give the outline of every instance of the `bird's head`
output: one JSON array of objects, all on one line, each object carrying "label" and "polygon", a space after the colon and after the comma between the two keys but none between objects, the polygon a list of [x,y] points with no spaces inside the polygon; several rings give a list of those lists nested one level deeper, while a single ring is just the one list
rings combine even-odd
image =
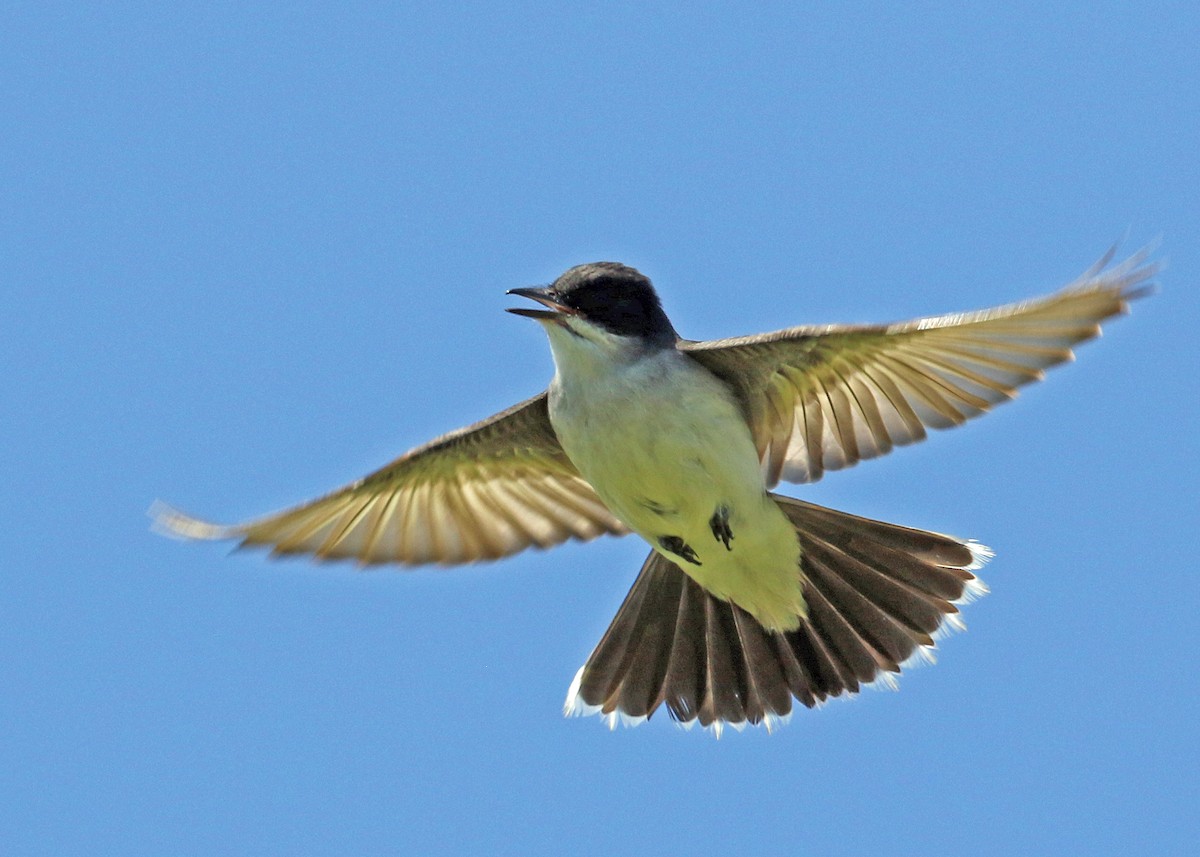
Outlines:
[{"label": "bird's head", "polygon": [[582,338],[602,347],[672,347],[678,338],[649,279],[633,268],[615,262],[597,262],[572,267],[548,286],[511,289],[508,294],[529,298],[543,305],[547,309],[509,308],[509,312],[538,320],[544,324],[553,341],[558,333]]}]

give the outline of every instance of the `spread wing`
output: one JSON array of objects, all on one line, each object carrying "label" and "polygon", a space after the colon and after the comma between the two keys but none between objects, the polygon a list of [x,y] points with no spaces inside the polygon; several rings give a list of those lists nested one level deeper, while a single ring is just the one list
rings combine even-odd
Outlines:
[{"label": "spread wing", "polygon": [[608,510],[565,455],[550,424],[545,392],[481,422],[448,434],[411,451],[371,475],[314,501],[253,521],[230,526],[211,525],[159,504],[153,511],[159,529],[173,535],[198,539],[238,539],[242,545],[271,547],[273,555],[307,553],[322,559],[353,558],[365,564],[386,562],[452,564],[503,557],[531,546],[546,547],[571,539],[589,540],[605,533],[624,534],[627,530]]},{"label": "spread wing", "polygon": [[727,382],[738,396],[750,422],[769,486],[780,480],[807,482],[819,480],[825,471],[846,467],[924,438],[927,428],[952,428],[1014,396],[1019,386],[1041,379],[1046,368],[1073,359],[1071,346],[1099,335],[1101,321],[1127,311],[1127,302],[1146,293],[1157,268],[1145,250],[1108,270],[1112,251],[1065,289],[1048,297],[977,312],[942,316],[889,325],[801,327],[750,337],[678,344],[680,349]]}]

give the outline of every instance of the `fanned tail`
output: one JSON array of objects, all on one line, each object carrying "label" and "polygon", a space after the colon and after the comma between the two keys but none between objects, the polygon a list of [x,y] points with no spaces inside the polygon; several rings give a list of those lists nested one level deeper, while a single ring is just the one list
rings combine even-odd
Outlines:
[{"label": "fanned tail", "polygon": [[992,556],[990,549],[970,541],[858,517],[778,495],[772,495],[797,530],[802,550],[800,569],[808,615],[794,632],[770,632],[737,605],[713,597],[662,555],[652,552],[608,630],[574,679],[565,703],[566,714],[602,714],[610,725],[642,722],[664,702],[672,718],[688,727],[696,722],[719,733],[724,725],[763,724],[769,729],[791,716],[795,699],[808,708],[876,682],[894,687],[894,677],[914,656],[932,660],[931,650],[940,631],[963,628],[957,605],[988,592],[973,572]]}]

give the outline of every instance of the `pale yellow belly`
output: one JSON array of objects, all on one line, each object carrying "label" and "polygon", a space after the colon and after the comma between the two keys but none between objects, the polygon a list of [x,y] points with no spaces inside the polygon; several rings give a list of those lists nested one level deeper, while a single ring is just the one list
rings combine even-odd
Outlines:
[{"label": "pale yellow belly", "polygon": [[[551,392],[551,418],[565,451],[613,512],[634,531],[712,594],[739,605],[771,630],[794,629],[805,611],[799,568],[799,544],[791,525],[764,489],[758,457],[744,419],[719,382],[709,376],[699,383],[654,388],[652,378],[627,389],[588,389],[588,396],[570,396],[570,389]],[[713,531],[713,517],[721,509],[728,510],[729,545]]]}]

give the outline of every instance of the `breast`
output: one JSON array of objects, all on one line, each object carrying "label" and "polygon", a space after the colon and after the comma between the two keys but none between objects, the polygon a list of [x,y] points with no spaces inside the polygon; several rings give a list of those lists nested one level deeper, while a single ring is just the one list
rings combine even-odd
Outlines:
[{"label": "breast", "polygon": [[[770,628],[791,629],[804,609],[798,565],[800,547],[793,528],[766,492],[757,454],[747,424],[731,394],[717,378],[679,354],[583,383],[557,377],[550,390],[550,417],[564,450],[616,516],[711,593],[742,606]],[[713,532],[713,512],[727,507],[732,535],[728,545]]]},{"label": "breast", "polygon": [[583,384],[563,376],[557,377],[550,390],[550,417],[564,450],[609,506],[625,522],[639,532],[658,526],[663,515],[682,515],[691,525],[707,524],[714,504],[723,500],[737,502],[763,495],[760,465],[747,425],[729,391],[718,379],[676,351],[646,359],[601,378],[591,377]]}]

